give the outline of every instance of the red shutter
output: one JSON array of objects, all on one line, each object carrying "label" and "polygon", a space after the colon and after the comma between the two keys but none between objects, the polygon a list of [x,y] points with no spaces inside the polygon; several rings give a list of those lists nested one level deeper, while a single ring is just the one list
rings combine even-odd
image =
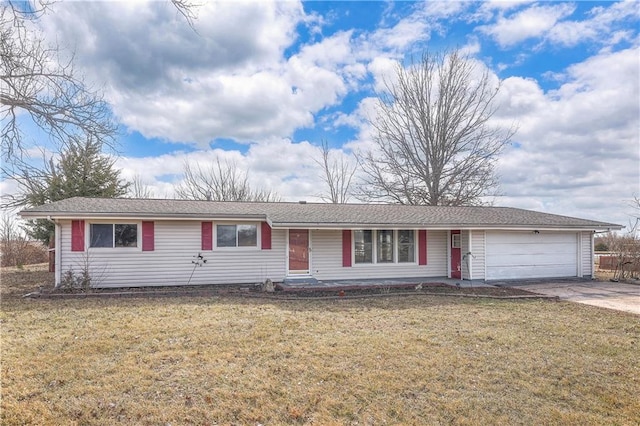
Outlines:
[{"label": "red shutter", "polygon": [[72,220],[71,225],[71,241],[72,251],[84,251],[85,237],[85,224],[84,220]]},{"label": "red shutter", "polygon": [[213,222],[201,222],[202,229],[201,236],[201,250],[212,250],[213,245],[212,241],[213,237]]},{"label": "red shutter", "polygon": [[268,223],[266,222],[262,222],[261,225],[261,248],[264,250],[268,250],[272,248],[272,229]]},{"label": "red shutter", "polygon": [[154,231],[154,222],[150,221],[142,221],[142,251],[154,251],[155,242]]},{"label": "red shutter", "polygon": [[427,265],[427,230],[418,230],[418,265]]},{"label": "red shutter", "polygon": [[351,230],[342,230],[342,253],[343,267],[352,267],[352,255],[351,251],[352,243],[351,244],[352,235]]}]

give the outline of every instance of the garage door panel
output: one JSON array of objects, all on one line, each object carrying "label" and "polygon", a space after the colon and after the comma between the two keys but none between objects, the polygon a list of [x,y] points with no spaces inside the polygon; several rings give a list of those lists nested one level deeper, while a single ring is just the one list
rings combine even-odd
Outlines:
[{"label": "garage door panel", "polygon": [[537,234],[531,231],[523,231],[513,232],[487,231],[487,238],[493,241],[497,241],[512,244],[529,244],[533,243],[537,244],[543,242],[546,244],[563,243],[570,241],[575,242],[576,240],[576,233],[555,233],[541,232]]},{"label": "garage door panel", "polygon": [[568,265],[575,268],[575,254],[568,253],[564,253],[551,256],[522,254],[511,254],[507,256],[496,257],[492,255],[487,258],[486,263],[487,267],[500,266],[514,266],[541,265]]},{"label": "garage door panel", "polygon": [[521,266],[499,267],[495,268],[492,272],[493,276],[488,279],[519,279],[538,278],[575,276],[576,272],[574,268],[567,268],[566,265],[547,265],[533,268],[529,266]]},{"label": "garage door panel", "polygon": [[497,244],[491,248],[491,252],[496,255],[543,255],[547,254],[552,255],[562,255],[572,251],[575,253],[575,243],[571,244],[563,243],[557,243],[555,244],[534,245],[530,244],[515,244],[511,245],[503,244]]},{"label": "garage door panel", "polygon": [[509,279],[577,276],[577,237],[575,233],[537,233],[529,232],[486,232],[486,273],[487,279]]}]

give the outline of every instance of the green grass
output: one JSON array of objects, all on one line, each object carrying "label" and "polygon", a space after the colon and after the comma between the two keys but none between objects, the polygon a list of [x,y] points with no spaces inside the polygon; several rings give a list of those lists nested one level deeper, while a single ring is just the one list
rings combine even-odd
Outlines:
[{"label": "green grass", "polygon": [[638,424],[640,420],[640,316],[575,304],[535,300],[512,301],[442,297],[413,297],[323,301],[267,301],[236,298],[171,298],[36,300],[18,298],[3,273],[2,328],[2,424],[266,424]]}]

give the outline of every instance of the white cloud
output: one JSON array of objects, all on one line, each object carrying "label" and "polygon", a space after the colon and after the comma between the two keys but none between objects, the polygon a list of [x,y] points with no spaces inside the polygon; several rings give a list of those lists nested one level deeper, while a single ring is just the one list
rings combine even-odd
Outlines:
[{"label": "white cloud", "polygon": [[[75,43],[76,61],[95,81],[103,81],[106,86],[106,96],[116,116],[131,130],[136,130],[148,137],[156,137],[173,141],[196,142],[204,148],[214,138],[232,138],[243,141],[290,135],[295,129],[313,124],[313,113],[336,102],[346,91],[344,79],[335,68],[344,59],[349,59],[349,33],[327,38],[285,61],[282,52],[294,42],[296,26],[308,20],[298,2],[229,2],[207,3],[198,9],[197,33],[190,28],[171,6],[163,3],[63,3],[44,22],[49,31],[64,42]],[[357,78],[357,68],[350,67],[351,75]],[[71,27],[67,22],[80,22]]]},{"label": "white cloud", "polygon": [[543,6],[535,5],[514,14],[508,17],[500,16],[494,25],[480,27],[480,30],[494,37],[501,46],[512,46],[517,43],[527,39],[540,36],[546,33],[555,25],[557,21],[573,13],[575,9],[574,5],[567,3],[546,5]]},{"label": "white cloud", "polygon": [[482,3],[479,10],[486,11],[492,11],[496,10],[501,11],[505,11],[520,7],[526,4],[534,2],[531,0],[489,0]]},{"label": "white cloud", "polygon": [[379,46],[396,51],[401,51],[405,50],[411,45],[417,41],[421,40],[423,41],[428,39],[428,31],[427,33],[428,24],[425,20],[403,19],[394,26],[390,28],[379,29],[372,35],[372,41]]},{"label": "white cloud", "polygon": [[502,189],[506,196],[498,202],[527,207],[532,200],[538,199],[543,210],[578,216],[592,216],[600,211],[601,217],[624,224],[627,219],[621,208],[623,201],[640,190],[640,107],[638,47],[614,53],[603,53],[571,67],[567,70],[565,83],[557,90],[544,93],[533,79],[511,78],[504,81],[500,97],[501,108],[497,117],[504,124],[517,117],[521,128],[514,139],[518,146],[507,150],[501,158],[498,169],[502,179]]},{"label": "white cloud", "polygon": [[321,179],[321,170],[314,160],[318,155],[318,148],[308,142],[295,143],[287,139],[272,138],[261,143],[252,144],[244,155],[239,151],[226,151],[221,149],[197,151],[187,153],[179,152],[153,157],[138,158],[122,157],[117,160],[117,167],[121,168],[123,177],[130,179],[137,175],[147,184],[157,198],[174,198],[174,187],[181,181],[184,164],[199,165],[206,168],[206,164],[212,164],[218,159],[235,163],[240,170],[248,173],[250,185],[254,188],[263,188],[279,193],[286,201],[307,200],[313,201],[323,190],[324,185]]},{"label": "white cloud", "polygon": [[568,21],[558,22],[549,32],[547,37],[549,41],[560,44],[564,46],[574,46],[579,43],[587,40],[596,41],[600,44],[609,45],[614,45],[624,41],[631,41],[634,37],[634,32],[625,30],[623,31],[612,31],[612,26],[619,22],[632,18],[637,19],[640,15],[640,10],[636,1],[624,1],[617,2],[606,8],[601,6],[595,7],[591,10],[591,18],[583,21]]},{"label": "white cloud", "polygon": [[375,58],[369,63],[367,67],[373,78],[375,91],[379,93],[386,90],[387,85],[394,85],[397,79],[397,68],[400,63],[396,60],[381,56]]}]

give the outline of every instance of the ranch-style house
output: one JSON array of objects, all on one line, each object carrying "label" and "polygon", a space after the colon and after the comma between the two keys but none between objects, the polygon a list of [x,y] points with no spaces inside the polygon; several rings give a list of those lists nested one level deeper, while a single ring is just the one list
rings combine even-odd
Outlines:
[{"label": "ranch-style house", "polygon": [[422,282],[442,278],[483,281],[567,277],[589,277],[593,275],[594,233],[623,228],[615,224],[506,207],[442,207],[381,204],[351,204],[225,202],[158,199],[97,198],[75,197],[23,210],[20,214],[25,219],[47,219],[55,223],[55,263],[56,285],[60,284],[64,273],[89,269],[92,287],[126,287],[258,283],[268,279],[278,283],[286,279],[335,280],[413,278]]}]

